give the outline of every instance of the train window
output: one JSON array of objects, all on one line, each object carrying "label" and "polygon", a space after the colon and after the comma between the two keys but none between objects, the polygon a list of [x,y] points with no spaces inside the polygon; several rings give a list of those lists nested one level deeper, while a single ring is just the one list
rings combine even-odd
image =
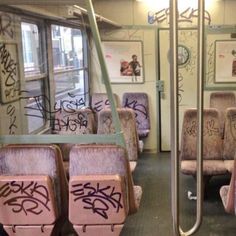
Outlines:
[{"label": "train window", "polygon": [[27,116],[28,126],[28,132],[31,133],[41,129],[45,126],[46,122],[46,116],[44,107],[46,97],[44,93],[44,86],[46,78],[45,65],[43,65],[42,45],[41,34],[40,36],[38,25],[30,22],[21,22],[22,44],[24,64],[25,90],[26,103],[25,108],[25,115]]},{"label": "train window", "polygon": [[45,96],[43,86],[43,81],[39,80],[34,80],[36,81],[30,81],[26,83],[26,85],[27,97],[28,97],[26,106],[25,108],[27,113],[28,121],[28,129],[29,133],[30,133],[41,128],[42,127],[44,127],[46,122],[44,121],[46,120],[44,107],[45,101]]},{"label": "train window", "polygon": [[[73,28],[57,25],[51,25],[52,44],[53,56],[53,63],[55,87],[55,100],[58,104],[58,101],[64,99],[68,99],[69,96],[72,101],[76,96],[76,101],[79,97],[79,99],[84,101],[85,104],[85,88],[84,84],[85,78],[85,71],[87,70],[85,60],[83,38],[82,30]],[[73,94],[73,96],[69,95]]]},{"label": "train window", "polygon": [[39,41],[39,37],[38,26],[35,24],[28,23],[24,22],[23,21],[21,25],[22,33],[22,44],[23,50],[24,66],[24,70],[25,76],[26,78],[30,76],[39,75],[41,71],[40,64],[40,58],[41,58],[40,54]]}]

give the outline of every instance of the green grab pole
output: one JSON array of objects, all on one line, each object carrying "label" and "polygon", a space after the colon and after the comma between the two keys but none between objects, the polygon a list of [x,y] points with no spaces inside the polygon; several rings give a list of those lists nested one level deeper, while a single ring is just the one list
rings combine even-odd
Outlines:
[{"label": "green grab pole", "polygon": [[90,25],[96,48],[98,57],[99,59],[101,69],[103,78],[107,93],[111,108],[112,116],[113,122],[114,120],[115,129],[117,136],[117,143],[125,148],[126,146],[123,133],[121,130],[121,127],[119,117],[116,109],[115,100],[113,95],[111,86],[108,72],[103,52],[101,44],[101,40],[98,28],[94,11],[93,5],[91,0],[87,0],[87,9],[89,20]]}]

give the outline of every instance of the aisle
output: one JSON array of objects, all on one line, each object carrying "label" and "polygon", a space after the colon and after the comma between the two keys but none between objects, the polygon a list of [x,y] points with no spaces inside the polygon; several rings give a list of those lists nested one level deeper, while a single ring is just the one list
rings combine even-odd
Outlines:
[{"label": "aisle", "polygon": [[[143,187],[143,195],[140,209],[138,213],[128,217],[121,235],[124,236],[172,236],[171,215],[170,178],[170,153],[163,153],[158,156],[154,154],[142,154],[138,162],[138,165],[134,174],[134,182]],[[229,176],[223,176],[221,177],[213,177],[208,188],[208,197],[204,202],[204,217],[202,226],[200,230],[196,235],[199,236],[236,236],[236,217],[225,213],[219,194],[219,190],[220,186],[229,184]],[[184,229],[189,229],[194,224],[195,216],[194,214],[196,201],[187,200],[187,190],[195,191],[195,180],[190,176],[181,175],[182,180],[181,184],[182,188],[181,193],[181,206],[182,210],[181,221]]]}]

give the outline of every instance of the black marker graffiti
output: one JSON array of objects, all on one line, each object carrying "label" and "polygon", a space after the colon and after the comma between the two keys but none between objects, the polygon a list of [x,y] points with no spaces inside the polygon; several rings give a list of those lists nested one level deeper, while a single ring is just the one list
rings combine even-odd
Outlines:
[{"label": "black marker graffiti", "polygon": [[73,131],[77,129],[81,129],[81,127],[87,127],[88,122],[85,116],[80,112],[77,111],[85,106],[85,101],[82,95],[76,95],[68,92],[68,98],[64,100],[60,100],[55,103],[52,111],[49,109],[50,105],[50,101],[48,97],[44,95],[42,95],[31,97],[22,97],[22,99],[30,99],[34,101],[25,107],[27,113],[25,113],[26,116],[38,118],[43,120],[52,122],[54,131],[61,131],[62,129],[68,131],[68,130]]},{"label": "black marker graffiti", "polygon": [[80,200],[81,201],[85,204],[83,208],[89,210],[90,210],[95,214],[97,214],[104,218],[104,219],[108,219],[108,215],[107,212],[110,208],[111,207],[115,209],[117,213],[118,213],[121,208],[123,208],[122,204],[121,203],[121,193],[115,191],[115,187],[110,186],[102,187],[101,188],[100,183],[97,183],[96,187],[93,187],[91,183],[89,182],[88,182],[84,184],[76,184],[72,186],[73,191],[72,189],[71,194],[75,195],[74,196],[74,200],[75,202]]},{"label": "black marker graffiti", "polygon": [[55,118],[51,121],[53,121],[53,131],[60,131],[62,130],[67,131],[71,131],[73,132],[79,129],[86,128],[88,127],[88,121],[86,116],[80,112],[76,113],[72,115],[67,115],[59,118]]},{"label": "black marker graffiti", "polygon": [[15,113],[16,111],[16,110],[15,106],[10,104],[10,106],[9,104],[7,108],[6,112],[7,110],[7,114],[9,117],[9,122],[10,124],[8,128],[9,130],[9,134],[11,135],[15,134],[15,132],[17,129],[18,128],[16,124],[16,118],[17,118]]},{"label": "black marker graffiti", "polygon": [[135,113],[135,117],[138,118],[136,117],[141,117],[140,119],[136,119],[136,121],[137,125],[141,124],[139,120],[148,119],[148,115],[147,108],[142,104],[138,103],[138,101],[136,100],[129,100],[128,97],[125,101],[124,107],[133,109]]},{"label": "black marker graffiti", "polygon": [[28,114],[24,114],[27,116],[31,116],[46,119],[46,115],[49,114],[51,115],[57,113],[67,113],[72,114],[76,112],[80,108],[85,106],[85,102],[83,97],[78,99],[74,97],[77,96],[82,96],[80,95],[74,95],[68,92],[68,96],[72,99],[66,99],[64,100],[62,99],[57,102],[55,102],[54,106],[54,110],[50,111],[49,109],[50,105],[50,100],[47,96],[43,95],[36,96],[32,97],[21,97],[24,99],[29,99],[34,100],[33,105],[28,106],[24,107],[29,111],[40,111],[41,115]]},{"label": "black marker graffiti", "polygon": [[11,44],[7,45],[3,43],[0,43],[0,62],[2,79],[3,81],[2,82],[5,86],[5,88],[4,95],[7,101],[10,101],[15,99],[13,98],[19,97],[20,91],[20,82],[19,78],[17,74],[17,66],[16,59],[13,58],[10,52],[7,47]]},{"label": "black marker graffiti", "polygon": [[105,107],[109,106],[110,104],[108,99],[104,100],[101,100],[95,103],[93,109],[95,112],[99,112]]},{"label": "black marker graffiti", "polygon": [[0,186],[0,198],[4,198],[4,200],[3,204],[12,207],[12,212],[17,213],[19,213],[24,212],[26,216],[30,213],[36,215],[40,215],[43,211],[45,209],[48,211],[50,211],[48,204],[50,200],[48,191],[46,187],[42,185],[40,185],[36,182],[32,181],[30,183],[26,184],[25,182],[20,182],[13,181],[3,184],[5,185]]},{"label": "black marker graffiti", "polygon": [[6,36],[6,35],[12,39],[13,39],[14,35],[13,21],[11,15],[6,13],[1,12],[0,15],[0,35]]},{"label": "black marker graffiti", "polygon": [[[206,120],[208,121],[204,121],[203,136],[215,136],[220,135],[220,129],[214,126],[216,125],[215,120]],[[196,121],[192,121],[190,124],[185,127],[184,132],[185,135],[196,137],[197,135],[197,129],[198,131],[197,123]]]},{"label": "black marker graffiti", "polygon": [[[159,11],[155,13],[151,12],[148,12],[148,23],[151,24],[157,23],[161,23],[165,21],[169,24],[170,9],[168,8],[164,8]],[[193,20],[197,18],[199,13],[198,9],[194,9],[190,7],[188,7],[188,8],[179,13],[178,20],[178,22],[182,22],[193,23]],[[207,11],[205,11],[205,20],[208,21],[208,25],[212,24],[211,23],[211,16],[209,12]]]}]

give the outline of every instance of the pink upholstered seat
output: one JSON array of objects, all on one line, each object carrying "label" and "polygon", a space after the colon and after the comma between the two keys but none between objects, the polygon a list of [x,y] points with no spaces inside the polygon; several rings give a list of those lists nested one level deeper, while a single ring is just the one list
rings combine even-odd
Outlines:
[{"label": "pink upholstered seat", "polygon": [[67,204],[68,186],[62,164],[62,156],[58,147],[46,145],[18,145],[16,146],[10,146],[0,149],[0,221],[9,235],[23,236],[38,235],[44,235],[48,236],[53,234],[57,235],[62,226],[67,214]]},{"label": "pink upholstered seat", "polygon": [[236,107],[236,98],[234,93],[232,92],[212,92],[210,96],[210,107],[212,108],[216,108],[219,112],[220,124],[222,136],[223,136],[224,132],[225,119],[226,111],[227,108]]},{"label": "pink upholstered seat", "polygon": [[236,108],[229,108],[226,110],[225,123],[224,135],[223,146],[223,155],[225,166],[230,173],[231,173],[234,167],[234,159],[236,148]]},{"label": "pink upholstered seat", "polygon": [[92,144],[90,145],[77,145],[72,148],[70,155],[70,177],[69,218],[73,224],[75,229],[79,235],[94,235],[95,231],[97,235],[119,235],[125,220],[128,214],[135,213],[139,207],[141,197],[142,193],[141,188],[137,186],[133,186],[133,181],[128,162],[126,150],[125,149],[115,145],[100,145]]},{"label": "pink upholstered seat", "polygon": [[220,194],[225,210],[227,213],[236,214],[235,199],[235,193],[236,195],[235,188],[235,179],[236,163],[234,160],[234,163],[231,177],[230,184],[231,185],[226,186],[222,186],[220,190]]},{"label": "pink upholstered seat", "polygon": [[128,108],[133,109],[135,113],[136,122],[139,138],[143,138],[147,137],[150,131],[150,123],[149,108],[148,97],[146,93],[124,93],[123,96],[122,106]]},{"label": "pink upholstered seat", "polygon": [[[227,173],[223,160],[222,153],[222,142],[220,130],[220,124],[218,111],[215,109],[205,109],[203,113],[204,126],[203,130],[203,160],[204,158],[203,167],[203,175],[207,176],[220,175]],[[196,146],[197,132],[197,109],[187,109],[184,115],[182,132],[181,147],[181,171],[185,174],[196,175],[196,162],[197,150]]]},{"label": "pink upholstered seat", "polygon": [[[137,130],[135,122],[135,115],[132,109],[124,108],[117,109],[118,112],[121,124],[121,128],[124,133],[124,134],[128,156],[129,161],[134,162],[136,163],[130,165],[133,165],[132,172],[134,167],[135,168],[138,157],[138,144],[139,146],[138,139]],[[115,133],[115,131],[112,119],[111,110],[107,109],[105,109],[99,113],[98,122],[98,128],[97,133],[100,134],[108,134]]]},{"label": "pink upholstered seat", "polygon": [[[98,121],[98,116],[99,112],[100,112],[105,109],[110,109],[110,103],[108,97],[106,93],[93,93],[91,97],[91,108],[94,114],[95,120],[95,128],[97,131]],[[115,103],[117,108],[120,107],[120,103],[119,98],[116,94],[113,94],[115,101]]]}]

